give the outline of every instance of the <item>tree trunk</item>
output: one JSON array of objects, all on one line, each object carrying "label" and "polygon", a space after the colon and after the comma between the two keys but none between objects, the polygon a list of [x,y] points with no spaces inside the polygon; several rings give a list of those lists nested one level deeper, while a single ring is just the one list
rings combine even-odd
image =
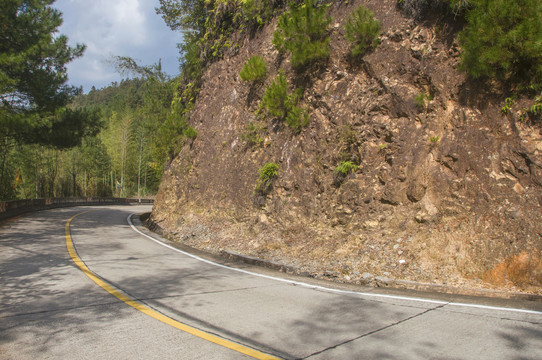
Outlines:
[{"label": "tree trunk", "polygon": [[141,175],[142,155],[143,141],[143,137],[141,135],[140,140],[139,158],[138,175],[138,197],[139,201],[141,197],[140,195],[140,191]]}]

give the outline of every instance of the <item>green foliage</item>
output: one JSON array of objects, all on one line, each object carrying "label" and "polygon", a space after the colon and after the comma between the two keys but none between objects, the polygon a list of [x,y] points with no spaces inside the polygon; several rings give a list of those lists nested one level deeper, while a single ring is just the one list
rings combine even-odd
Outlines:
[{"label": "green foliage", "polygon": [[535,115],[541,115],[542,113],[542,94],[541,96],[537,96],[533,104],[530,108],[529,111]]},{"label": "green foliage", "polygon": [[282,72],[280,72],[273,82],[267,87],[260,105],[260,109],[265,109],[269,115],[285,121],[288,126],[292,128],[296,132],[300,132],[302,128],[308,124],[309,120],[309,116],[305,110],[297,105],[302,96],[302,91],[299,89],[291,94],[288,91],[288,84],[286,78]]},{"label": "green foliage", "polygon": [[267,67],[264,58],[261,56],[255,55],[250,58],[244,65],[240,73],[240,76],[243,81],[256,81],[263,80],[267,75]]},{"label": "green foliage", "polygon": [[182,76],[187,82],[194,81],[198,81],[201,77],[203,70],[204,65],[201,56],[201,50],[199,42],[199,38],[194,34],[190,33],[183,36],[185,41],[185,42],[179,46],[182,56],[181,68],[182,70]]},{"label": "green foliage", "polygon": [[345,181],[348,176],[349,175],[353,173],[358,169],[358,166],[354,164],[350,161],[342,161],[335,169],[333,178],[333,182],[335,186],[340,187],[343,182]]},{"label": "green foliage", "polygon": [[220,58],[224,55],[225,51],[236,46],[231,43],[231,34],[240,27],[242,22],[241,9],[241,2],[238,0],[220,0],[210,4],[209,3],[208,16],[205,23],[205,31],[202,35],[199,41],[199,45],[201,49],[201,56],[204,62],[207,63]]},{"label": "green foliage", "polygon": [[273,14],[273,7],[270,1],[260,0],[243,0],[243,11],[246,23],[257,25],[256,26],[260,27],[270,20]]},{"label": "green foliage", "polygon": [[295,133],[299,133],[303,127],[305,127],[309,122],[309,115],[305,109],[298,106],[292,105],[287,114],[285,121],[288,126],[293,129]]},{"label": "green foliage", "polygon": [[504,115],[508,114],[512,107],[515,103],[517,99],[517,96],[513,96],[505,99],[505,103],[503,107],[501,109],[501,113]]},{"label": "green foliage", "polygon": [[155,8],[157,14],[161,15],[165,23],[173,30],[194,31],[199,33],[203,33],[205,29],[205,24],[208,13],[206,6],[206,1],[200,0],[159,0],[160,4],[160,8]]},{"label": "green foliage", "polygon": [[[6,156],[6,170],[3,177],[11,186],[16,173],[20,167],[23,181],[12,193],[1,192],[0,198],[59,196],[130,196],[152,194],[157,190],[171,148],[196,135],[182,118],[170,115],[175,83],[160,70],[160,63],[150,66],[141,66],[127,58],[123,58],[123,62],[138,71],[132,71],[141,78],[123,80],[100,90],[92,89],[88,95],[81,95],[76,98],[72,107],[57,112],[58,120],[67,124],[58,128],[52,127],[41,134],[46,139],[53,137],[56,143],[72,146],[70,134],[75,132],[83,136],[81,144],[66,151],[40,145],[17,144],[12,145]],[[103,126],[99,134],[86,130],[77,119],[82,117],[89,118]]]},{"label": "green foliage", "polygon": [[343,161],[335,168],[335,172],[340,174],[347,175],[351,173],[354,173],[358,168],[358,166],[354,164],[350,161]]},{"label": "green foliage", "polygon": [[542,94],[541,96],[537,96],[533,101],[532,105],[521,110],[519,119],[520,121],[524,121],[528,118],[529,118],[534,122],[538,122],[542,125]]},{"label": "green foliage", "polygon": [[352,43],[351,56],[358,56],[362,55],[367,51],[375,48],[378,44],[378,38],[380,31],[380,22],[374,18],[374,14],[368,9],[362,5],[351,13],[345,25],[345,37]]},{"label": "green foliage", "polygon": [[315,61],[329,57],[330,46],[327,31],[328,27],[331,22],[331,18],[326,15],[327,11],[328,5],[318,6],[314,0],[307,0],[298,5],[291,1],[289,11],[285,13],[279,18],[278,27],[273,36],[273,45],[280,51],[289,51],[291,54],[291,63],[293,67],[299,69]]},{"label": "green foliage", "polygon": [[194,140],[197,138],[198,133],[192,126],[188,126],[183,130],[183,134],[186,138]]},{"label": "green foliage", "polygon": [[7,136],[22,142],[44,143],[48,141],[55,146],[61,147],[66,145],[65,138],[59,143],[54,142],[59,137],[52,137],[48,134],[52,128],[56,130],[63,128],[64,133],[74,139],[68,145],[79,143],[85,131],[77,131],[68,133],[68,129],[74,130],[74,126],[70,126],[72,120],[85,129],[92,129],[92,118],[84,119],[85,111],[67,112],[63,110],[81,89],[66,85],[67,77],[66,65],[83,54],[85,45],[68,46],[67,36],[57,34],[62,21],[61,13],[51,7],[52,0],[2,1],[0,18],[0,136]]},{"label": "green foliage", "polygon": [[435,144],[439,142],[440,141],[440,137],[438,136],[432,136],[434,137],[430,137],[430,139],[429,139],[432,144]]},{"label": "green foliage", "polygon": [[255,189],[256,194],[264,195],[268,194],[272,187],[273,181],[278,175],[278,168],[279,168],[278,164],[272,162],[264,165],[259,171],[259,177]]},{"label": "green foliage", "polygon": [[279,166],[275,163],[271,162],[264,165],[259,171],[259,179],[263,182],[269,181],[270,180],[274,178],[278,175],[278,170]]},{"label": "green foliage", "polygon": [[52,144],[59,148],[70,148],[79,145],[84,138],[96,136],[101,129],[104,120],[100,119],[98,108],[87,108],[67,109],[65,108],[55,114],[57,118],[50,127],[42,130],[39,138],[33,139],[32,143],[47,145]]},{"label": "green foliage", "polygon": [[245,128],[245,132],[241,136],[242,140],[246,142],[250,146],[258,146],[258,147],[262,145],[264,141],[263,135],[265,131],[264,127],[258,123],[254,122],[250,122]]},{"label": "green foliage", "polygon": [[171,102],[171,108],[164,121],[159,127],[155,136],[156,144],[154,158],[159,169],[163,169],[164,164],[173,158],[180,150],[185,143],[185,139],[195,139],[197,136],[197,131],[188,124],[188,116],[194,105],[198,90],[192,82],[188,84],[175,90],[183,92],[175,94]]},{"label": "green foliage", "polygon": [[472,78],[494,78],[514,84],[524,89],[532,88],[537,89],[542,88],[542,2],[538,0],[519,0],[515,1],[503,0],[471,0],[472,8],[466,12],[466,16],[468,24],[459,36],[463,49],[461,68]]},{"label": "green foliage", "polygon": [[288,111],[289,106],[288,97],[288,84],[286,78],[282,72],[281,71],[277,77],[274,80],[266,89],[260,107],[266,109],[269,115],[276,117],[280,119],[285,119]]},{"label": "green foliage", "polygon": [[[101,122],[98,118],[98,113],[93,109],[68,108],[69,104],[81,90],[67,85],[67,64],[82,55],[85,49],[84,45],[69,46],[67,37],[58,33],[58,29],[62,23],[61,13],[51,7],[52,0],[10,0],[1,2],[0,22],[0,200],[11,199],[22,196],[34,197],[45,193],[45,182],[39,175],[44,172],[45,166],[37,161],[45,153],[52,154],[48,175],[54,180],[47,183],[48,195],[55,193],[54,179],[58,178],[58,160],[65,151],[58,150],[80,145],[85,137],[94,135],[100,130]],[[35,191],[30,192],[27,184],[34,178]],[[33,152],[29,148],[40,148]]]},{"label": "green foliage", "polygon": [[414,101],[416,105],[420,111],[425,109],[427,105],[427,102],[433,100],[433,97],[429,94],[423,93],[419,93],[419,94],[415,96]]}]

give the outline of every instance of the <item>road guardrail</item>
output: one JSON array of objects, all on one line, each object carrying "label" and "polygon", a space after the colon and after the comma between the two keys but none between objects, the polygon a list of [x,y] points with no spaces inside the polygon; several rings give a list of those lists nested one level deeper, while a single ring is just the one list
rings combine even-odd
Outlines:
[{"label": "road guardrail", "polygon": [[108,198],[79,197],[75,198],[51,198],[29,199],[0,202],[0,220],[17,216],[22,214],[41,210],[64,207],[79,206],[113,205],[130,204],[151,204],[155,201],[152,199],[123,198]]}]

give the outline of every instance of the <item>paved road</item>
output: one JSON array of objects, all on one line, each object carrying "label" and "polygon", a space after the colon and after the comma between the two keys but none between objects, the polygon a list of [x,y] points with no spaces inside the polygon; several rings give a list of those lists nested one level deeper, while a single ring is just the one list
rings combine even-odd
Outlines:
[{"label": "paved road", "polygon": [[[375,289],[363,289],[364,294],[343,293],[231,270],[200,261],[158,244],[133,230],[126,221],[130,213],[149,211],[144,205],[60,209],[39,212],[0,224],[0,359],[251,359],[242,351],[254,349],[279,358],[294,359],[542,359],[542,303],[505,303],[498,306],[530,308],[530,311],[511,311],[487,306],[475,307],[458,305],[458,299],[430,301],[410,300],[388,294],[378,294]],[[123,296],[137,301],[126,303],[113,296],[87,276],[68,254],[65,225],[70,217],[82,213],[71,221],[71,239],[84,266]],[[198,337],[155,318],[161,316],[173,323],[204,332]],[[224,339],[224,345],[218,345],[204,338]]]}]

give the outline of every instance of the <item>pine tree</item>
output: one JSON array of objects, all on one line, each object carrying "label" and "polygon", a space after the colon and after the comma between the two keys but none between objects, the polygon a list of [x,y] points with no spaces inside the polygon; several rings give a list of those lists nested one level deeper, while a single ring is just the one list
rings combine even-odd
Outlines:
[{"label": "pine tree", "polygon": [[257,81],[261,80],[265,78],[267,74],[267,69],[265,61],[262,56],[255,55],[248,60],[244,65],[240,73],[240,76],[243,81]]},{"label": "pine tree", "polygon": [[351,52],[352,56],[360,56],[368,50],[375,48],[378,44],[378,36],[380,32],[380,22],[374,18],[374,14],[370,10],[363,6],[359,6],[356,10],[353,11],[349,17],[345,26],[346,37],[353,45]]},{"label": "pine tree", "polygon": [[68,46],[68,38],[62,35],[58,36],[56,31],[62,22],[61,13],[50,6],[54,0],[26,0],[22,1],[8,0],[2,2],[0,10],[0,111],[2,115],[0,120],[3,130],[15,134],[32,130],[31,125],[37,121],[37,117],[53,114],[56,110],[64,106],[78,93],[78,89],[65,85],[67,78],[66,64],[76,58],[82,55],[85,48],[82,44],[73,48]]},{"label": "pine tree", "polygon": [[278,27],[274,34],[273,41],[274,46],[280,51],[289,51],[291,54],[291,62],[294,67],[298,69],[315,61],[329,57],[330,49],[328,31],[328,27],[331,22],[331,18],[327,14],[328,5],[322,6],[317,6],[314,0],[307,0],[298,6],[291,2],[289,11],[284,14],[279,18]]},{"label": "pine tree", "polygon": [[464,50],[461,67],[473,78],[496,78],[518,84],[522,87],[542,88],[542,2],[538,0],[473,0],[469,3],[474,7],[467,11],[467,19],[468,23],[460,38]]},{"label": "pine tree", "polygon": [[260,109],[265,109],[269,115],[285,121],[287,125],[293,129],[296,133],[300,132],[302,127],[308,124],[309,120],[309,115],[305,109],[297,105],[302,96],[302,92],[298,89],[293,93],[288,93],[288,84],[286,78],[282,72],[280,72],[273,82],[267,87],[260,105]]}]

